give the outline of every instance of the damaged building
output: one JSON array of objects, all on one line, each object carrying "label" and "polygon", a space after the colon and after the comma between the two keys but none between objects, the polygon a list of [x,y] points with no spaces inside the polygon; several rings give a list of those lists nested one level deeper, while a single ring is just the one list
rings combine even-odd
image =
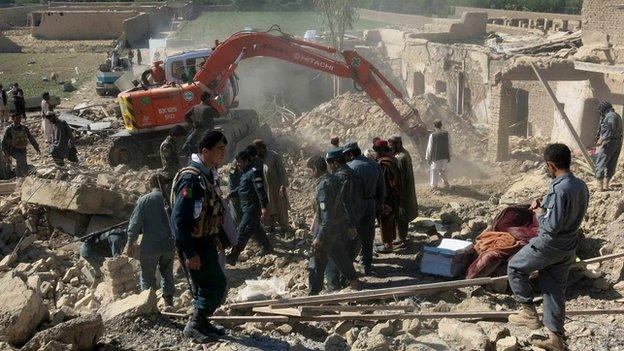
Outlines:
[{"label": "damaged building", "polygon": [[[622,49],[621,22],[606,19],[609,13],[622,10],[619,2],[585,1],[582,16],[506,11],[456,7],[456,19],[434,19],[427,21],[420,16],[413,16],[413,25],[409,30],[383,29],[366,32],[367,41],[384,49],[390,59],[399,62],[401,78],[409,96],[431,93],[445,98],[454,113],[489,131],[488,158],[500,160],[508,156],[509,136],[536,137],[565,142],[578,148],[578,144],[568,130],[556,104],[560,105],[578,134],[585,148],[592,147],[599,119],[596,107],[599,100],[608,100],[618,109],[622,109],[622,70],[620,53]],[[396,19],[385,18],[404,25],[410,22],[410,15],[400,15]],[[535,67],[549,88],[541,82]],[[367,11],[364,16],[374,15]],[[549,87],[555,99],[550,96]]]}]

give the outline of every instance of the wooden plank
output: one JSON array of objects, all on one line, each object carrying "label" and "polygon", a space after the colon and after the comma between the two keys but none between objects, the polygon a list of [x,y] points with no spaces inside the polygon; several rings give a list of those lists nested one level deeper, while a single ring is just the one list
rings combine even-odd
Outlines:
[{"label": "wooden plank", "polygon": [[[215,316],[209,317],[209,320],[220,323],[235,323],[258,322],[264,323],[273,322],[288,322],[290,317],[284,316],[280,316],[276,315],[274,316]],[[185,314],[162,311],[161,310],[160,314],[167,317],[178,318],[188,318],[188,315]]]},{"label": "wooden plank", "polygon": [[305,306],[299,307],[301,314],[308,316],[312,314],[320,312],[333,311],[337,312],[342,311],[352,312],[363,311],[412,311],[416,308],[413,306],[398,306],[376,305],[357,305],[353,306],[349,305],[334,305],[330,306]]},{"label": "wooden plank", "polygon": [[17,185],[17,183],[15,182],[0,182],[0,195],[5,195],[13,193]]},{"label": "wooden plank", "polygon": [[302,314],[301,310],[297,308],[272,308],[272,306],[262,306],[260,307],[254,307],[252,310],[253,312],[260,313],[275,315],[289,316],[300,317]]},{"label": "wooden plank", "polygon": [[[264,306],[271,306],[274,308],[281,308],[295,306],[301,306],[328,303],[335,303],[351,301],[362,301],[395,297],[408,296],[419,292],[458,288],[463,287],[486,285],[502,281],[507,280],[507,275],[494,278],[488,277],[472,279],[467,279],[447,282],[422,284],[399,287],[358,291],[357,292],[337,293],[324,295],[277,299],[253,301],[235,303],[228,305],[229,308],[236,309],[243,309]],[[582,265],[589,263],[594,263],[624,257],[624,252],[597,257],[576,263]]]},{"label": "wooden plank", "polygon": [[562,118],[567,126],[568,130],[575,140],[577,144],[577,146],[580,150],[587,163],[591,168],[593,173],[595,173],[595,165],[582,142],[579,136],[568,117],[549,84],[543,77],[533,62],[531,62],[531,66],[539,80],[545,88],[559,113]]},{"label": "wooden plank", "polygon": [[578,61],[574,61],[574,66],[576,70],[606,74],[624,74],[624,66],[616,65],[608,65],[600,64],[585,62]]},{"label": "wooden plank", "polygon": [[[328,321],[371,321],[394,320],[417,319],[421,320],[449,318],[452,319],[507,319],[509,315],[517,313],[520,311],[478,311],[476,312],[442,312],[420,313],[377,314],[341,315],[328,315],[312,316],[294,317],[292,320],[313,322]],[[566,311],[566,316],[595,315],[601,315],[606,314],[611,315],[620,314],[624,314],[624,309],[604,309],[602,310],[578,310]],[[542,311],[537,313],[542,315]]]}]

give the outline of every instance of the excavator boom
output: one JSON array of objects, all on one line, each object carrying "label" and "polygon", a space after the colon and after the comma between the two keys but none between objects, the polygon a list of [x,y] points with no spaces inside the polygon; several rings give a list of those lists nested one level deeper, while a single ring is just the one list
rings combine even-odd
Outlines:
[{"label": "excavator boom", "polygon": [[[412,112],[406,116],[402,116],[384,90],[384,85],[398,98],[407,104],[401,92],[368,61],[355,51],[349,50],[341,52],[344,61],[327,57],[320,53],[335,54],[334,48],[298,39],[286,34],[276,35],[269,32],[246,32],[235,33],[222,43],[218,43],[200,70],[196,73],[193,83],[175,86],[168,85],[144,91],[132,91],[120,94],[119,98],[127,129],[156,128],[181,122],[186,111],[199,102],[199,97],[204,90],[212,94],[211,105],[222,116],[228,112],[229,102],[224,100],[221,93],[241,61],[253,57],[272,57],[344,78],[351,78],[357,86],[368,94],[386,113],[400,129],[414,140],[420,151],[427,131],[416,110],[410,107]],[[142,108],[142,112],[137,114],[137,104]],[[141,101],[143,105],[135,103],[136,100]]]}]

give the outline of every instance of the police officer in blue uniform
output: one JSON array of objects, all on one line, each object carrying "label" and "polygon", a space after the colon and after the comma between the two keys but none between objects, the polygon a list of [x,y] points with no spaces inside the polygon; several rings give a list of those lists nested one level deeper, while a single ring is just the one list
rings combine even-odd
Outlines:
[{"label": "police officer in blue uniform", "polygon": [[343,183],[338,177],[328,173],[325,159],[321,156],[314,156],[308,160],[307,166],[316,182],[314,201],[315,217],[312,232],[314,239],[312,245],[312,255],[309,262],[309,295],[315,295],[320,293],[323,287],[324,274],[328,260],[331,258],[340,272],[349,282],[352,288],[358,289],[360,284],[347,248],[347,232],[349,225],[349,216],[342,200],[343,192]]},{"label": "police officer in blue uniform", "polygon": [[[354,253],[357,237],[357,224],[359,220],[363,185],[363,180],[346,164],[346,160],[343,154],[343,148],[337,147],[327,152],[325,159],[329,168],[330,173],[334,175],[342,181],[342,200],[349,216],[349,224],[347,228],[347,236],[345,239],[349,253]],[[333,261],[329,260],[325,273],[328,285],[331,290],[338,290],[346,285],[346,279],[340,275]],[[356,257],[351,256],[352,263]]]},{"label": "police officer in blue uniform", "polygon": [[227,143],[226,137],[220,131],[210,130],[204,133],[198,144],[198,153],[194,154],[189,165],[178,172],[174,180],[172,196],[174,198],[171,217],[171,225],[176,244],[182,253],[183,263],[190,275],[194,299],[194,313],[184,329],[184,335],[200,343],[214,342],[225,333],[223,328],[211,324],[208,319],[219,306],[224,299],[226,291],[226,278],[218,259],[218,253],[223,247],[222,225],[224,221],[225,209],[217,191],[214,187],[214,169],[222,164]]},{"label": "police officer in blue uniform", "polygon": [[343,153],[348,161],[348,165],[363,181],[361,200],[360,215],[357,226],[357,234],[362,246],[362,262],[364,266],[364,273],[368,275],[372,274],[372,268],[373,250],[375,230],[375,209],[380,206],[385,196],[385,186],[380,167],[376,162],[363,156],[361,150],[356,142],[348,142],[344,147]]},{"label": "police officer in blue uniform", "polygon": [[242,214],[237,230],[239,239],[238,242],[227,256],[226,262],[231,265],[235,265],[239,255],[244,249],[249,239],[253,236],[262,247],[261,256],[272,252],[272,247],[261,223],[261,218],[267,218],[268,214],[267,207],[268,199],[264,185],[264,180],[262,176],[262,169],[257,167],[257,163],[247,149],[238,153],[236,157],[239,169],[243,170],[238,187],[228,195],[228,198],[239,197]]}]

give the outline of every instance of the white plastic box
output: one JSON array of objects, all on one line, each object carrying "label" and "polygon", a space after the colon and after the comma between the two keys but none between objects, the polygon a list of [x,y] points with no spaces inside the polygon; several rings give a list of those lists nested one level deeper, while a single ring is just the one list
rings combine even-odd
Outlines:
[{"label": "white plastic box", "polygon": [[474,249],[472,242],[454,239],[443,239],[438,247],[424,246],[420,269],[422,273],[442,276],[454,278],[460,275],[464,274],[470,262],[470,257]]}]

